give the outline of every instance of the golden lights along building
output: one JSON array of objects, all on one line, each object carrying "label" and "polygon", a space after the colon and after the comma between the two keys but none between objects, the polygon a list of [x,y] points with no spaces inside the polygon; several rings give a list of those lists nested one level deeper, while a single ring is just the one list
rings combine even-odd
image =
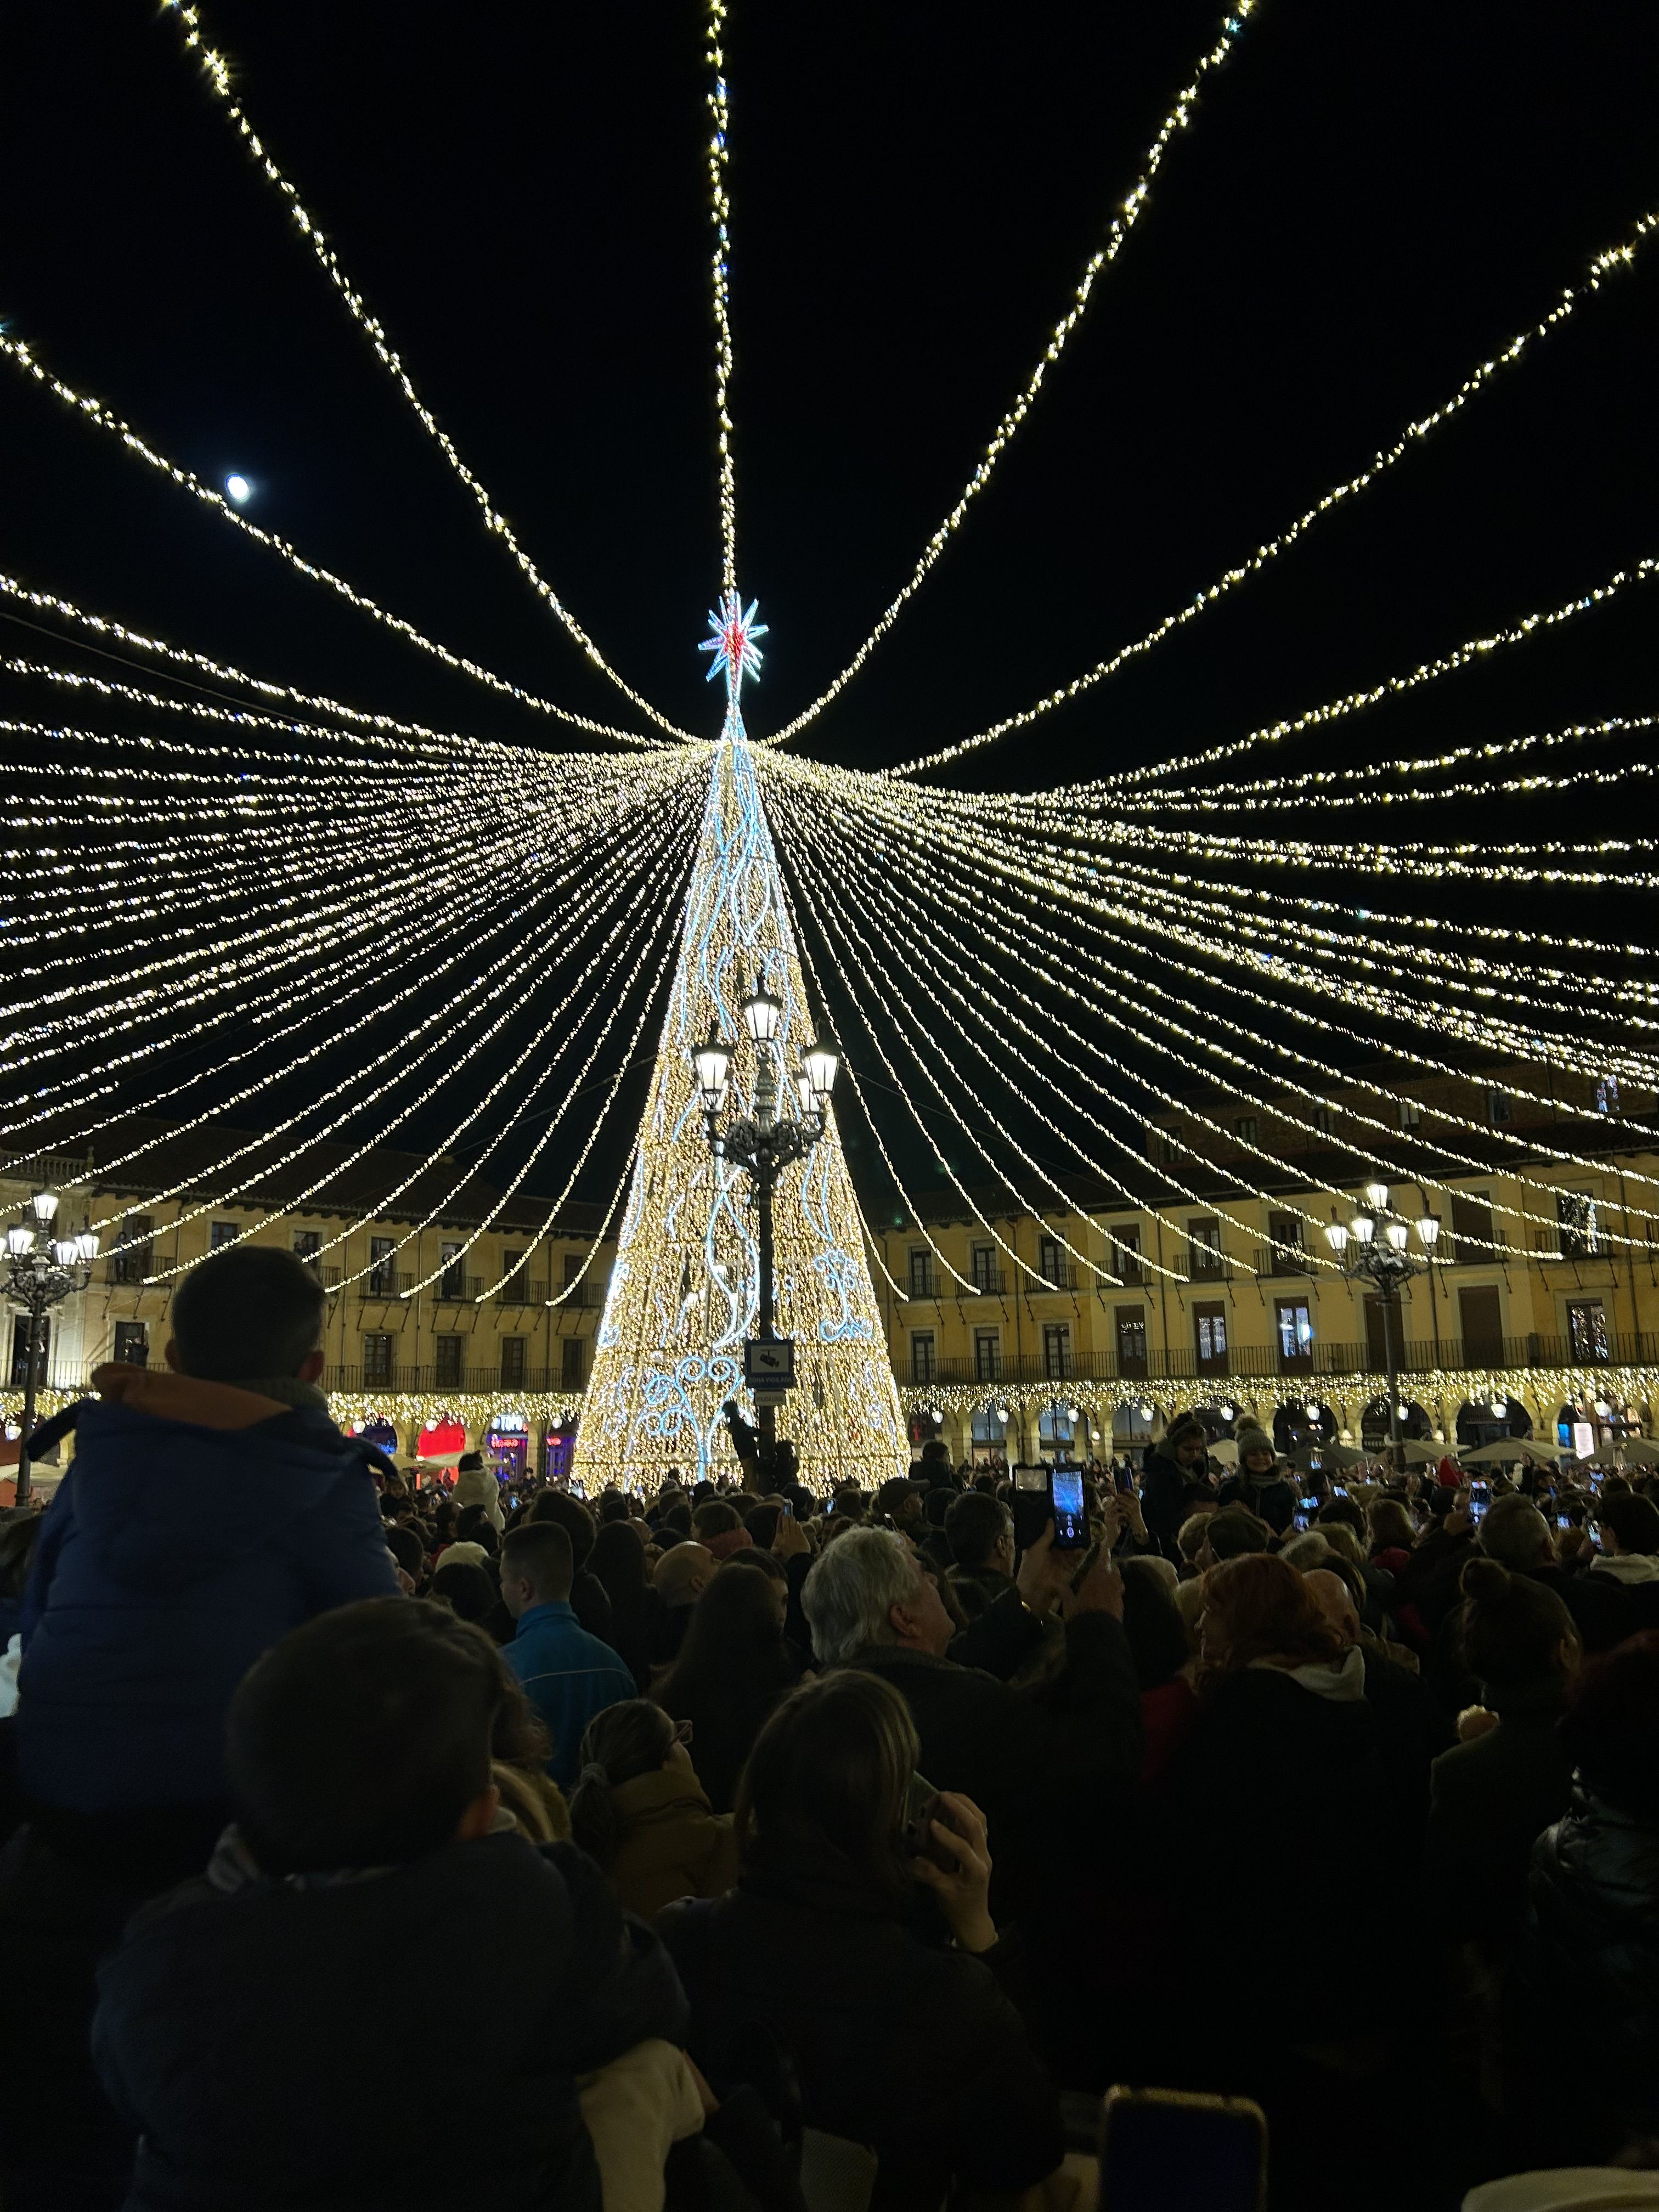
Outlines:
[{"label": "golden lights along building", "polygon": [[[1146,1130],[1146,1163],[1133,1196],[1079,1186],[1073,1210],[1036,1214],[975,1191],[981,1223],[956,1194],[924,1204],[921,1218],[876,1224],[899,1297],[878,1273],[878,1316],[913,1438],[941,1432],[957,1457],[1036,1457],[1143,1443],[1176,1411],[1197,1406],[1219,1431],[1246,1413],[1262,1419],[1286,1449],[1320,1436],[1376,1441],[1387,1425],[1380,1311],[1374,1291],[1334,1274],[1317,1228],[1334,1207],[1328,1181],[1358,1199],[1353,1156],[1317,1145],[1341,1138],[1343,1086],[1332,1081],[1330,1127],[1309,1137],[1272,1097],[1198,1091]],[[246,1133],[129,1121],[75,1154],[21,1162],[0,1182],[0,1206],[13,1218],[41,1180],[60,1191],[64,1219],[107,1224],[90,1286],[52,1314],[41,1409],[56,1408],[106,1358],[160,1364],[173,1280],[216,1245],[245,1234],[313,1258],[327,1291],[325,1385],[341,1423],[367,1428],[400,1455],[485,1447],[504,1464],[567,1472],[590,1376],[614,1250],[597,1239],[599,1209],[569,1204],[542,1237],[548,1203],[519,1193],[463,1257],[453,1253],[500,1203],[491,1186],[470,1177],[430,1222],[459,1170],[391,1149],[369,1152],[299,1204],[295,1183],[252,1169],[230,1195],[211,1170]],[[1427,1205],[1442,1223],[1434,1266],[1401,1295],[1400,1377],[1407,1432],[1473,1443],[1522,1428],[1549,1443],[1563,1419],[1607,1437],[1659,1426],[1659,1154],[1585,1085],[1565,1090],[1547,1114],[1514,1095],[1536,1076],[1498,1066],[1431,1082],[1389,1066],[1352,1071],[1409,1087],[1391,1180],[1396,1207],[1411,1215],[1425,1198],[1410,1168],[1436,1171],[1413,1112],[1437,1106],[1461,1116],[1458,1148],[1473,1156],[1484,1127],[1491,1169],[1447,1170]],[[0,1408],[15,1432],[24,1383],[21,1316],[9,1319]],[[1258,1199],[1241,1182],[1267,1182],[1245,1145],[1277,1152],[1291,1167]],[[1055,1288],[1019,1278],[998,1237]],[[1543,1162],[1542,1147],[1578,1154],[1583,1168]],[[1627,1096],[1623,1113],[1648,1121],[1652,1102]],[[143,1143],[149,1148],[125,1169],[104,1167]],[[504,1291],[479,1303],[481,1290],[506,1273]],[[586,1267],[568,1302],[547,1303]],[[1093,1275],[1066,1246],[1117,1279]]]},{"label": "golden lights along building", "polygon": [[[1516,1094],[1541,1088],[1537,1068],[1486,1065],[1459,1076],[1425,1078],[1390,1061],[1334,1073],[1324,1109],[1273,1094],[1194,1089],[1145,1128],[1145,1168],[1125,1167],[1129,1191],[1076,1185],[1073,1208],[1029,1213],[994,1192],[945,1193],[880,1230],[891,1286],[880,1286],[889,1342],[913,1437],[942,1434],[957,1460],[1101,1455],[1149,1441],[1178,1410],[1199,1408],[1220,1435],[1246,1414],[1261,1419],[1286,1451],[1321,1438],[1375,1444],[1388,1429],[1382,1310],[1375,1285],[1343,1279],[1320,1228],[1334,1212],[1346,1220],[1366,1180],[1343,1137],[1390,1162],[1376,1172],[1407,1218],[1431,1212],[1441,1226],[1433,1263],[1400,1293],[1396,1349],[1405,1434],[1476,1444],[1507,1433],[1597,1443],[1659,1424],[1659,1151],[1620,1117],[1648,1121],[1654,1102],[1555,1074],[1547,1107]],[[1378,1138],[1369,1079],[1394,1090],[1397,1138]],[[1544,1151],[1574,1153],[1584,1166],[1544,1159]],[[1053,1289],[1018,1269],[1004,1245]]]}]

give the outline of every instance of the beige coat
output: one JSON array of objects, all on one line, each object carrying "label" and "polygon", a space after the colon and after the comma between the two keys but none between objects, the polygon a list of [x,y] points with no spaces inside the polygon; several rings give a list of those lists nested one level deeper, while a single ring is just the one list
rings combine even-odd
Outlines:
[{"label": "beige coat", "polygon": [[623,1831],[622,1844],[604,1869],[624,1908],[649,1920],[667,1904],[686,1897],[715,1897],[735,1886],[738,1852],[731,1814],[715,1815],[696,1778],[678,1765],[668,1765],[637,1777],[611,1790],[612,1804]]}]

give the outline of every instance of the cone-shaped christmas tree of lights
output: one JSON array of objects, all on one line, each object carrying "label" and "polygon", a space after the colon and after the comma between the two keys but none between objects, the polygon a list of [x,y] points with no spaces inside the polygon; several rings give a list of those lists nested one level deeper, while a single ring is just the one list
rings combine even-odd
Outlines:
[{"label": "cone-shaped christmas tree of lights", "polygon": [[[742,1380],[744,1342],[757,1331],[759,1282],[754,1210],[746,1175],[710,1150],[691,1054],[713,1026],[732,1051],[732,1112],[751,1113],[757,1059],[738,1010],[759,978],[781,1005],[776,1047],[787,1086],[812,1032],[801,966],[739,709],[740,684],[759,666],[758,628],[733,593],[711,621],[712,677],[726,676],[727,713],[714,763],[674,976],[574,1455],[572,1475],[589,1493],[610,1481],[655,1487],[672,1467],[691,1480],[737,1467],[721,1417],[723,1401],[735,1397],[750,1421],[756,1411]],[[775,1205],[776,1329],[795,1343],[795,1387],[778,1412],[778,1432],[793,1440],[808,1486],[878,1483],[909,1465],[904,1425],[863,1250],[860,1220],[831,1108],[825,1104],[823,1137],[777,1180]]]}]

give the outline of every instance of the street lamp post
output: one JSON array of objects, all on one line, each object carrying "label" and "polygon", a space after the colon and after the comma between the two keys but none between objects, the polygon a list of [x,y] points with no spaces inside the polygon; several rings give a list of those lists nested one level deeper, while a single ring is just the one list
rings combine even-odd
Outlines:
[{"label": "street lamp post", "polygon": [[1439,1219],[1425,1210],[1413,1224],[1425,1256],[1418,1258],[1407,1251],[1412,1230],[1405,1218],[1390,1210],[1389,1187],[1378,1181],[1365,1185],[1364,1206],[1357,1209],[1347,1225],[1334,1218],[1324,1232],[1346,1279],[1374,1282],[1381,1294],[1387,1378],[1389,1449],[1396,1474],[1403,1465],[1398,1380],[1397,1299],[1401,1285],[1413,1276],[1429,1271],[1440,1227]]},{"label": "street lamp post", "polygon": [[86,1288],[100,1245],[96,1232],[87,1227],[73,1237],[52,1238],[50,1235],[58,1208],[58,1195],[44,1187],[33,1192],[26,1212],[6,1231],[4,1291],[9,1302],[21,1309],[27,1319],[25,1388],[15,1494],[17,1505],[27,1504],[31,1486],[29,1448],[40,1382],[44,1327],[47,1313],[68,1296]]},{"label": "street lamp post", "polygon": [[720,1127],[734,1056],[712,1018],[708,1038],[692,1052],[711,1154],[741,1169],[749,1177],[757,1218],[758,1296],[755,1345],[773,1348],[757,1355],[751,1349],[749,1378],[756,1396],[763,1460],[770,1466],[775,1443],[776,1404],[793,1379],[792,1349],[775,1336],[773,1197],[782,1170],[805,1157],[824,1133],[828,1105],[840,1066],[839,1053],[824,1029],[805,1049],[798,1077],[780,1087],[781,1055],[777,1040],[784,1007],[766,990],[763,975],[740,1010],[757,1057],[751,1113]]}]

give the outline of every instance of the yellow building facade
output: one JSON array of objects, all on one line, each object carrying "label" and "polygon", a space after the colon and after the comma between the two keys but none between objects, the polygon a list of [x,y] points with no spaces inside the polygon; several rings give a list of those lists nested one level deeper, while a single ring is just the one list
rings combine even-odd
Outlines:
[{"label": "yellow building facade", "polygon": [[[891,1355],[914,1436],[940,1432],[957,1458],[1104,1455],[1155,1436],[1177,1411],[1199,1407],[1221,1432],[1246,1415],[1262,1420],[1285,1450],[1322,1437],[1374,1443],[1388,1427],[1383,1311],[1376,1286],[1344,1279],[1322,1228],[1355,1212],[1366,1180],[1341,1153],[1344,1089],[1335,1085],[1322,1127],[1261,1098],[1204,1091],[1145,1131],[1146,1167],[1129,1191],[1079,1188],[1073,1206],[1018,1213],[972,1192],[937,1199],[880,1232],[888,1277],[881,1287]],[[1391,1209],[1408,1221],[1431,1214],[1439,1227],[1431,1262],[1404,1286],[1392,1319],[1406,1433],[1468,1443],[1526,1432],[1551,1445],[1651,1429],[1659,1413],[1659,1152],[1629,1144],[1624,1124],[1590,1096],[1558,1097],[1546,1112],[1516,1097],[1524,1072],[1502,1069],[1414,1086],[1395,1106],[1399,1133],[1370,1174],[1389,1184]],[[1425,1184],[1409,1174],[1431,1142],[1442,1148]],[[1376,1152],[1374,1101],[1364,1096],[1368,1147]]]}]

